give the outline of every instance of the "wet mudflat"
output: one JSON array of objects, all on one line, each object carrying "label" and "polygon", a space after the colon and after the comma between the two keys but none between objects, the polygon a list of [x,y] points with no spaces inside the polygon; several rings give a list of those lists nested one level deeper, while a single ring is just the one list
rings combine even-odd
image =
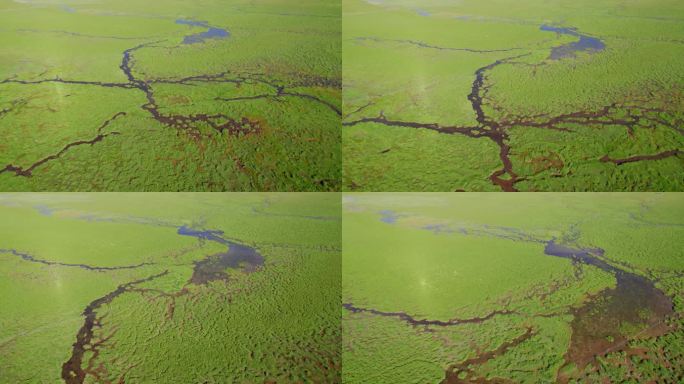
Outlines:
[{"label": "wet mudflat", "polygon": [[624,347],[629,338],[641,335],[646,336],[656,336],[668,330],[664,323],[665,319],[674,312],[672,300],[656,287],[653,282],[642,276],[618,268],[598,258],[604,254],[602,249],[578,249],[559,244],[552,240],[547,243],[544,252],[548,255],[569,259],[576,263],[593,266],[614,275],[616,280],[615,288],[607,289],[588,299],[583,306],[573,310],[572,333],[571,344],[565,359],[581,368],[592,361],[595,357]]}]

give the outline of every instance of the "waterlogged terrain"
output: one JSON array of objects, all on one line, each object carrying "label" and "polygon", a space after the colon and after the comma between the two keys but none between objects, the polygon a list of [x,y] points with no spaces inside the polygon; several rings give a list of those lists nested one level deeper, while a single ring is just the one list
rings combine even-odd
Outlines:
[{"label": "waterlogged terrain", "polygon": [[47,0],[23,1],[1,0],[0,5],[0,190],[91,191],[212,191],[241,190],[316,191],[339,190],[341,166],[340,139],[341,90],[340,3],[333,1],[207,1],[203,2],[108,0],[62,2]]},{"label": "waterlogged terrain", "polygon": [[684,197],[677,193],[583,194],[561,193],[521,194],[370,194],[356,193],[343,196],[343,348],[343,383],[597,383],[638,382],[681,383],[684,376]]},{"label": "waterlogged terrain", "polygon": [[684,93],[684,3],[666,0],[650,0],[626,5],[623,1],[562,0],[558,1],[526,0],[512,4],[505,0],[412,1],[343,0],[343,154],[343,189],[354,191],[684,191]]},{"label": "waterlogged terrain", "polygon": [[338,194],[67,194],[0,194],[0,383],[177,383],[337,383],[341,382],[340,269],[340,203]]}]

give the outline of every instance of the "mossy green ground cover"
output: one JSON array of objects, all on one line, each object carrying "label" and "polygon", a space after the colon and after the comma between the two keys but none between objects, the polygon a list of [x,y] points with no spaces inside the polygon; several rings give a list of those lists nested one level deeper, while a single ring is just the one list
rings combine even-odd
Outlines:
[{"label": "mossy green ground cover", "polygon": [[[223,191],[227,190],[306,191],[340,190],[341,157],[339,133],[341,94],[340,4],[333,1],[206,1],[200,2],[111,0],[76,2],[2,0],[0,8],[0,190],[95,191]],[[208,32],[215,33],[204,39],[195,37]]]},{"label": "mossy green ground cover", "polygon": [[[512,4],[504,0],[419,1],[347,0],[343,2],[343,189],[351,191],[490,191],[509,190],[532,191],[680,191],[684,189],[684,67],[680,59],[684,54],[684,5],[674,0],[622,1],[564,0],[560,1],[526,0]],[[560,34],[548,28],[564,28]]]},{"label": "mossy green ground cover", "polygon": [[[340,382],[340,349],[341,335],[339,305],[341,296],[340,227],[339,194],[71,194],[2,194],[0,200],[0,383],[55,383],[154,382],[175,383]],[[180,227],[223,231],[223,238],[254,248],[263,258],[263,264],[248,268],[246,262],[218,271],[226,274],[202,283],[193,283],[197,262],[209,260],[208,256],[226,252],[226,245],[179,234]],[[63,365],[77,356],[74,344],[87,338],[76,370],[83,376],[65,374]],[[94,308],[90,336],[84,333],[89,308]]]},{"label": "mossy green ground cover", "polygon": [[[576,382],[680,382],[684,374],[683,322],[684,306],[684,199],[676,193],[585,194],[551,193],[523,194],[377,194],[356,193],[343,195],[343,383],[479,383],[489,379],[523,383]],[[617,312],[607,309],[625,282],[625,272],[656,289],[657,296],[667,305],[667,316],[656,317],[649,307],[622,307]],[[578,249],[594,249],[594,260],[613,267],[603,267],[546,253],[551,241]],[[587,331],[578,326],[584,318],[600,324],[616,324],[613,330]],[[641,297],[642,286],[630,286],[627,297]],[[629,318],[628,313],[639,313],[639,319]],[[577,356],[590,356],[578,364]]]}]

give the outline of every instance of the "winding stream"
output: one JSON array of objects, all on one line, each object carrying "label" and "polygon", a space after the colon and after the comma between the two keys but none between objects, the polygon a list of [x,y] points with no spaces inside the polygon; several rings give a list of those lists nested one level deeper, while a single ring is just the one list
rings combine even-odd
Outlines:
[{"label": "winding stream", "polygon": [[184,19],[177,19],[176,24],[188,25],[191,26],[207,28],[208,30],[204,32],[190,35],[184,37],[183,44],[190,44],[201,43],[208,39],[221,39],[229,37],[230,33],[226,29],[210,26],[207,22],[203,21],[196,21]]},{"label": "winding stream", "polygon": [[102,297],[93,300],[84,310],[82,314],[85,318],[84,323],[77,333],[76,340],[72,347],[72,354],[67,362],[62,365],[61,376],[65,383],[70,384],[80,384],[84,383],[87,372],[83,369],[83,361],[86,356],[86,352],[98,353],[93,341],[94,337],[94,328],[102,326],[97,316],[97,310],[101,307],[110,303],[117,297],[130,290],[135,286],[155,279],[167,275],[169,271],[163,271],[161,273],[120,285],[113,291]]}]

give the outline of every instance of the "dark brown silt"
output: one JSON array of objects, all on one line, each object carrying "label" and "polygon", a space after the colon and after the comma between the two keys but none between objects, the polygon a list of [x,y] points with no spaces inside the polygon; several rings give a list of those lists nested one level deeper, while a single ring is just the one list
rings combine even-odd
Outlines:
[{"label": "dark brown silt", "polygon": [[593,361],[595,357],[623,348],[630,337],[641,335],[655,336],[668,330],[663,321],[674,312],[671,298],[655,287],[652,281],[642,276],[631,273],[611,265],[599,258],[604,252],[600,249],[576,249],[557,244],[552,240],[546,246],[545,253],[549,255],[572,259],[572,260],[597,267],[614,275],[616,280],[615,288],[607,289],[587,299],[582,306],[573,310],[572,333],[570,346],[566,356],[566,362],[575,364],[580,369]]}]

